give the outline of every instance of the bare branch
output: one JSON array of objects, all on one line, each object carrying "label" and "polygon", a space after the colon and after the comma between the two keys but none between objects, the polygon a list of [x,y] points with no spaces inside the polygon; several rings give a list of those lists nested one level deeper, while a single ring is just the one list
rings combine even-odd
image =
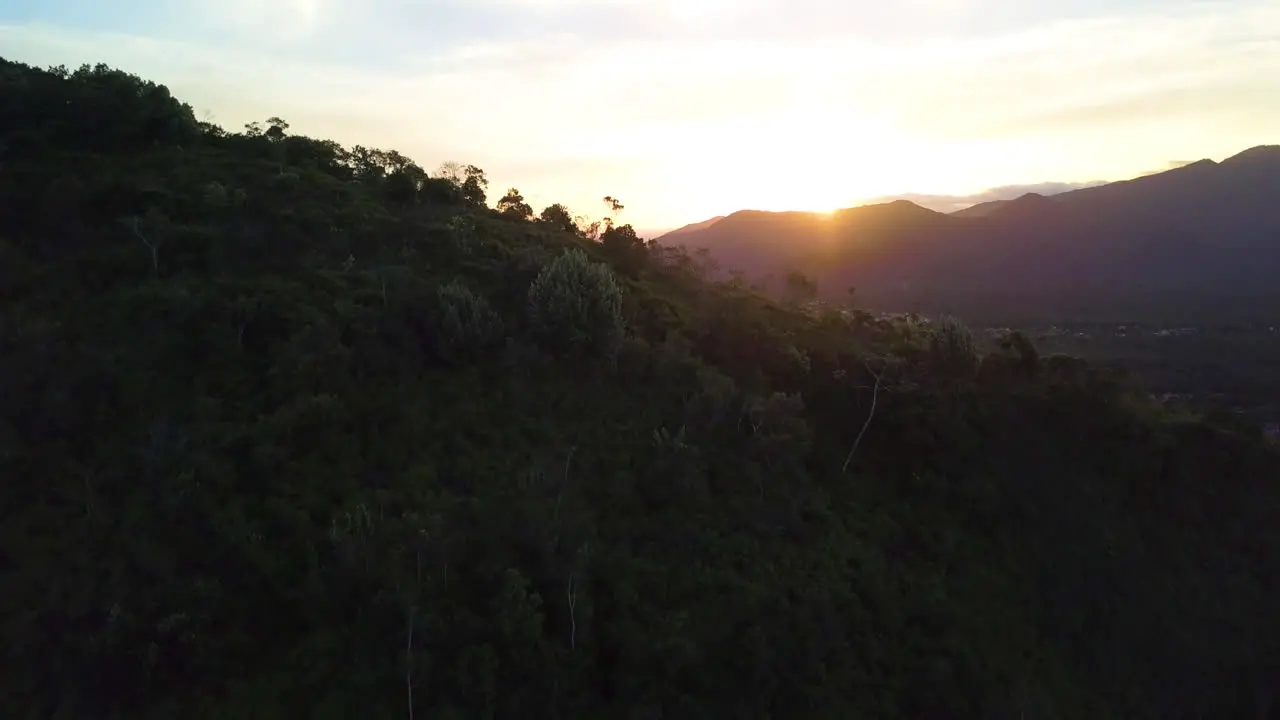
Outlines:
[{"label": "bare branch", "polygon": [[567,598],[570,615],[571,625],[570,645],[572,649],[576,647],[576,598],[575,577],[573,572],[571,572],[569,578],[567,590]]},{"label": "bare branch", "polygon": [[414,716],[413,693],[412,672],[413,642],[414,624],[416,613],[416,607],[410,609],[406,655],[406,685],[408,704],[408,712],[409,720],[413,720]]},{"label": "bare branch", "polygon": [[576,446],[572,446],[567,456],[564,468],[562,482],[557,494],[556,503],[553,518],[554,522],[558,525],[559,521],[560,512],[564,491],[568,483],[570,465],[575,452],[576,452]]},{"label": "bare branch", "polygon": [[144,236],[139,227],[139,219],[136,215],[129,218],[133,232],[150,251],[153,263],[153,272],[158,277],[158,254],[159,244],[151,242]]},{"label": "bare branch", "polygon": [[86,518],[92,518],[94,514],[94,503],[93,480],[95,474],[93,470],[89,470],[82,473],[84,485],[85,499],[85,508]]},{"label": "bare branch", "polygon": [[883,369],[878,372],[872,369],[864,359],[864,366],[876,381],[872,387],[872,400],[867,417],[856,437],[843,464],[841,472],[845,473],[860,444],[860,443],[874,416],[883,375]]}]

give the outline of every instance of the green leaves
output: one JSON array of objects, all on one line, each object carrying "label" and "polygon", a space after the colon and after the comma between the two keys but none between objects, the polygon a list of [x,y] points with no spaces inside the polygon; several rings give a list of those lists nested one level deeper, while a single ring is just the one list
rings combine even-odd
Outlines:
[{"label": "green leaves", "polygon": [[530,323],[536,338],[545,349],[556,354],[568,356],[592,356],[613,360],[623,340],[622,290],[607,265],[592,261],[582,250],[572,249],[558,256],[544,268],[530,286],[528,293]]},{"label": "green leaves", "polygon": [[483,297],[477,295],[456,281],[440,286],[437,290],[438,325],[441,347],[447,356],[455,360],[476,360],[497,348],[504,336],[504,322]]}]

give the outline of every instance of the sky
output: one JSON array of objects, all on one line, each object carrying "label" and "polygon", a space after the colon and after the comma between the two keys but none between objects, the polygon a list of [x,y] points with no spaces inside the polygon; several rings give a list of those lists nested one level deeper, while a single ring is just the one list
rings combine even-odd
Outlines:
[{"label": "sky", "polygon": [[276,114],[291,123],[291,132],[400,151],[430,171],[448,159],[478,165],[489,174],[491,202],[514,185],[536,209],[558,201],[583,214],[603,214],[602,196],[613,195],[627,206],[620,219],[642,229],[669,228],[742,209],[827,210],[887,197],[934,198],[948,207],[1040,187],[1061,188],[1130,177],[1198,158],[1221,159],[1254,145],[1280,143],[1280,3],[1273,0],[894,0],[130,0],[6,0],[0,7],[0,56],[40,66],[103,62],[166,85],[202,117],[232,130]]}]

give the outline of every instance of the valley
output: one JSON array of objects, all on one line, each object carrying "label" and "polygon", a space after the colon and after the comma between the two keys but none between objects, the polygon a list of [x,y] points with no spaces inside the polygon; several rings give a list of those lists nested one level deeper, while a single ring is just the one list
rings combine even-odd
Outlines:
[{"label": "valley", "polygon": [[[1076,323],[1022,328],[1043,355],[1061,354],[1127,367],[1151,393],[1165,401],[1230,412],[1254,421],[1268,431],[1280,420],[1280,326],[1247,325],[1175,326],[1145,324]],[[1004,328],[983,328],[985,336],[998,336]]]}]

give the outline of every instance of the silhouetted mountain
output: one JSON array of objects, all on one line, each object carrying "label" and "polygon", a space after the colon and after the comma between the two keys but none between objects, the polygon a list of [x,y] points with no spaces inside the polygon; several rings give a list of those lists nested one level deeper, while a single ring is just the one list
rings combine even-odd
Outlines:
[{"label": "silhouetted mountain", "polygon": [[704,221],[689,224],[668,232],[662,236],[666,237],[694,231],[701,230],[707,228],[723,219],[726,216],[717,216]]},{"label": "silhouetted mountain", "polygon": [[976,204],[950,213],[953,217],[984,217],[988,215],[1012,201],[1010,200],[996,200]]},{"label": "silhouetted mountain", "polygon": [[1106,181],[1092,180],[1080,182],[1047,181],[990,187],[979,192],[966,195],[959,195],[911,192],[868,199],[862,204],[879,204],[897,200],[907,200],[928,209],[951,214],[982,214],[987,210],[983,206],[995,206],[1029,193],[1051,196],[1083,188],[1106,184]]},{"label": "silhouetted mountain", "polygon": [[1203,160],[1168,171],[1050,196],[1029,193],[1015,200],[990,202],[951,214],[938,213],[904,201],[852,208],[834,214],[741,212],[705,228],[680,234],[676,243],[708,248],[725,269],[741,269],[753,277],[799,269],[815,277],[825,294],[842,295],[850,285],[874,308],[890,310],[946,311],[987,318],[1078,317],[1121,319],[1166,317],[1238,318],[1242,313],[1265,318],[1280,314],[1280,292],[1274,282],[1280,263],[1280,146],[1259,146],[1219,162]]}]

